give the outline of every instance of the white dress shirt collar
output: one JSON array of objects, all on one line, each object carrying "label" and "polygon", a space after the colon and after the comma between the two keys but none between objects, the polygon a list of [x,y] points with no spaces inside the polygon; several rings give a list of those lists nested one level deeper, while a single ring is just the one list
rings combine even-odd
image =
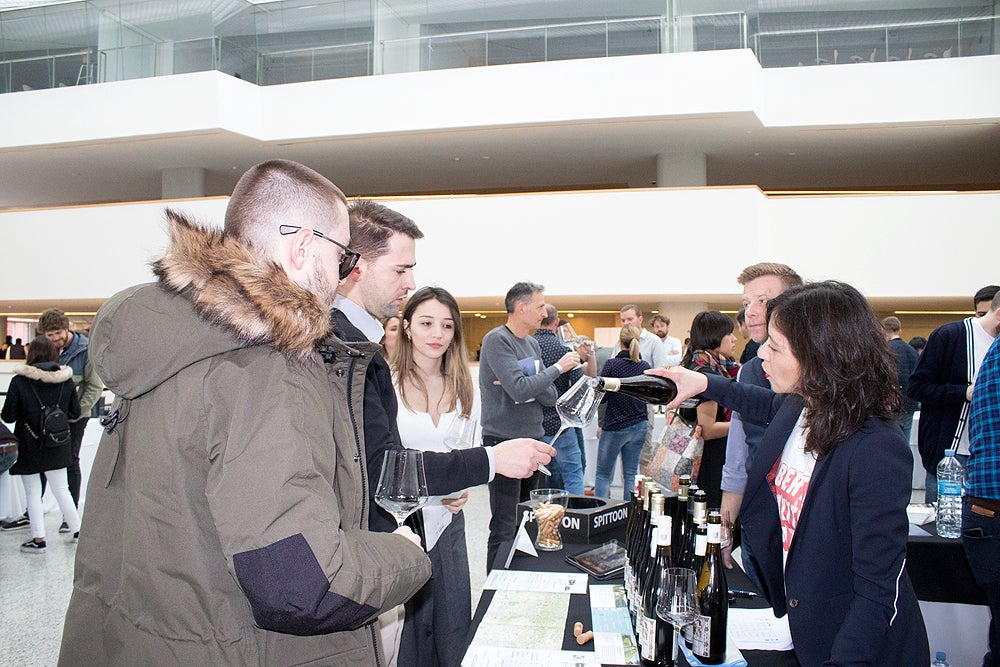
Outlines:
[{"label": "white dress shirt collar", "polygon": [[384,329],[381,323],[363,308],[359,305],[343,295],[338,294],[335,298],[333,306],[345,314],[351,323],[361,331],[369,341],[376,343],[380,342],[384,336]]}]

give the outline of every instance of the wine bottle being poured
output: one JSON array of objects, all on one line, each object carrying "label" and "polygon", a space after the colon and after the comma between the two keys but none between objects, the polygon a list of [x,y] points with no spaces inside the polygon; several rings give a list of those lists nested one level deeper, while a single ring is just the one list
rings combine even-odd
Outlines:
[{"label": "wine bottle being poured", "polygon": [[665,405],[671,402],[677,395],[677,386],[671,379],[650,375],[639,375],[625,378],[601,377],[594,377],[587,381],[595,388],[610,392],[616,392],[624,394],[654,405]]}]

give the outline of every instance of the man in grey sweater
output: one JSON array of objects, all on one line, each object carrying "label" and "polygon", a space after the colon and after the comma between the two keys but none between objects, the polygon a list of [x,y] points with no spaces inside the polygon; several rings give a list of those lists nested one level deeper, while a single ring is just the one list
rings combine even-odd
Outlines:
[{"label": "man in grey sweater", "polygon": [[[506,324],[492,330],[484,337],[481,348],[479,380],[481,393],[481,417],[484,446],[489,446],[516,437],[540,438],[544,435],[542,406],[554,406],[558,395],[553,381],[563,373],[579,366],[580,360],[576,352],[569,352],[551,366],[543,368],[539,343],[530,335],[546,315],[543,286],[528,282],[519,282],[507,292],[505,303],[508,319]],[[487,569],[491,569],[501,543],[512,538],[517,526],[516,503],[527,499],[530,489],[535,488],[537,475],[525,480],[508,478],[498,473],[489,485],[492,517],[488,542]]]}]

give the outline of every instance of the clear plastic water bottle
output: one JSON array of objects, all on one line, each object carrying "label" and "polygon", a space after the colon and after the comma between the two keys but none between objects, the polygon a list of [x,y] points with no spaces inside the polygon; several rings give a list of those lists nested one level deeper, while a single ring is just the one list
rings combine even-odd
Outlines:
[{"label": "clear plastic water bottle", "polygon": [[935,659],[931,666],[932,667],[950,667],[949,663],[946,658],[946,653],[940,651],[936,652]]},{"label": "clear plastic water bottle", "polygon": [[962,495],[965,481],[965,471],[962,465],[955,457],[955,449],[946,449],[944,457],[938,465],[936,470],[938,489],[937,512],[937,520],[936,524],[938,535],[944,538],[959,538],[961,534]]}]

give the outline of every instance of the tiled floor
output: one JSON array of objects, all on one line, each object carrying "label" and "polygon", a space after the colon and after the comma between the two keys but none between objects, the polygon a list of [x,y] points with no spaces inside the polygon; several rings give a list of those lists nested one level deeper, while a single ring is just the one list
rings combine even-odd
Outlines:
[{"label": "tiled floor", "polygon": [[60,515],[56,512],[46,515],[47,548],[45,553],[24,554],[19,551],[19,545],[31,537],[30,529],[11,531],[0,531],[0,629],[0,664],[7,666],[50,666],[56,664],[62,632],[63,617],[70,598],[76,545],[70,542],[68,534],[59,534]]}]

